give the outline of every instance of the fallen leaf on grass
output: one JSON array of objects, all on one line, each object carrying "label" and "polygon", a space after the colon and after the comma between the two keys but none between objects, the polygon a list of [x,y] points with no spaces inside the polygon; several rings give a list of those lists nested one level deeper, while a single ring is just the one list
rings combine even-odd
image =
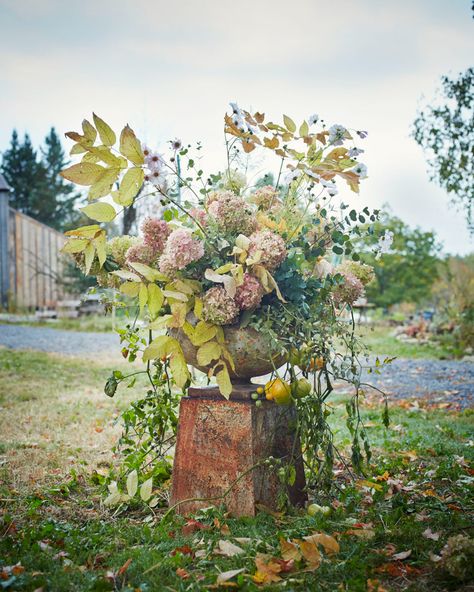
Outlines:
[{"label": "fallen leaf on grass", "polygon": [[181,532],[182,532],[183,536],[188,536],[199,530],[206,530],[210,527],[198,521],[190,518],[182,528]]},{"label": "fallen leaf on grass", "polygon": [[252,578],[255,583],[260,584],[265,584],[278,582],[282,579],[279,575],[282,570],[282,565],[278,560],[266,554],[258,553],[255,559],[257,570]]},{"label": "fallen leaf on grass", "polygon": [[189,572],[188,572],[183,568],[177,568],[176,573],[176,575],[182,579],[188,579],[190,576]]},{"label": "fallen leaf on grass", "polygon": [[280,538],[280,546],[282,558],[287,561],[291,560],[298,561],[302,559],[302,555],[299,549],[298,545],[283,538]]},{"label": "fallen leaf on grass", "polygon": [[380,566],[375,569],[376,572],[379,573],[387,574],[394,578],[403,577],[411,575],[412,576],[421,574],[422,570],[401,562],[392,562]]},{"label": "fallen leaf on grass", "polygon": [[192,548],[188,545],[184,545],[174,549],[170,554],[173,556],[177,554],[178,553],[180,553],[184,555],[189,555],[194,556],[194,552]]},{"label": "fallen leaf on grass", "polygon": [[409,551],[405,551],[397,553],[392,556],[392,560],[403,560],[407,558],[411,555],[412,551],[413,550],[407,550]]},{"label": "fallen leaf on grass", "polygon": [[119,569],[117,573],[118,576],[122,576],[128,569],[130,565],[132,562],[132,558],[129,558]]},{"label": "fallen leaf on grass", "polygon": [[214,552],[216,554],[225,556],[230,557],[241,554],[245,552],[241,547],[239,547],[231,542],[226,540],[218,540],[218,549],[215,549]]},{"label": "fallen leaf on grass", "polygon": [[430,539],[435,541],[439,540],[440,536],[440,533],[436,533],[434,532],[428,527],[422,534],[423,537],[427,539]]},{"label": "fallen leaf on grass", "polygon": [[367,582],[367,592],[388,592],[386,588],[385,588],[380,584],[379,580],[373,579],[368,579]]},{"label": "fallen leaf on grass", "polygon": [[313,541],[302,540],[298,540],[301,552],[307,562],[307,569],[311,571],[316,569],[320,567],[321,561],[321,555],[318,548],[317,543]]},{"label": "fallen leaf on grass", "polygon": [[334,537],[331,536],[324,533],[313,533],[315,534],[303,537],[305,541],[313,542],[322,546],[325,552],[329,555],[338,553],[340,549],[339,544]]},{"label": "fallen leaf on grass", "polygon": [[224,572],[221,572],[217,577],[216,584],[223,584],[237,575],[245,571],[245,567],[240,569],[232,570]]},{"label": "fallen leaf on grass", "polygon": [[375,531],[370,529],[349,529],[351,530],[347,530],[344,534],[349,535],[356,536],[362,539],[368,540],[374,537],[375,535]]}]

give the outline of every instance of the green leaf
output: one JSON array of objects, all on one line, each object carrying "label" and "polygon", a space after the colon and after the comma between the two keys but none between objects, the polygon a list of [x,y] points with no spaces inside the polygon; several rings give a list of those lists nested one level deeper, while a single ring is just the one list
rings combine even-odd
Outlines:
[{"label": "green leaf", "polygon": [[200,366],[208,366],[212,360],[219,360],[221,353],[221,346],[217,342],[213,341],[209,341],[200,347],[197,351],[197,360]]},{"label": "green leaf", "polygon": [[159,312],[162,306],[164,300],[164,296],[161,290],[156,284],[152,283],[148,285],[148,307],[150,315],[154,318]]},{"label": "green leaf", "polygon": [[66,179],[77,184],[86,186],[95,184],[99,180],[106,170],[105,168],[97,164],[88,162],[81,162],[61,171],[60,175]]},{"label": "green leaf", "polygon": [[65,232],[65,236],[70,236],[88,238],[92,238],[102,231],[99,225],[95,224],[96,225],[88,225],[84,226]]},{"label": "green leaf", "polygon": [[178,351],[174,352],[171,356],[169,362],[171,371],[173,375],[173,378],[179,388],[184,388],[191,377],[182,351],[180,346]]},{"label": "green leaf", "polygon": [[283,115],[283,117],[284,123],[288,131],[292,132],[293,134],[296,130],[296,125],[294,121],[288,116],[287,115]]},{"label": "green leaf", "polygon": [[221,394],[228,400],[232,391],[232,385],[227,367],[224,362],[220,371],[216,373],[216,380]]},{"label": "green leaf", "polygon": [[129,262],[128,265],[132,267],[150,282],[161,281],[167,281],[168,278],[158,271],[144,264],[137,262]]},{"label": "green leaf", "polygon": [[133,167],[127,171],[123,177],[118,191],[112,193],[114,201],[119,204],[126,207],[132,204],[143,183],[144,177],[144,172],[142,168]]},{"label": "green leaf", "polygon": [[150,345],[145,350],[143,354],[143,361],[146,362],[152,359],[164,356],[170,356],[170,368],[174,379],[178,387],[183,389],[190,377],[189,371],[179,342],[175,338],[165,335],[161,335],[154,339]]},{"label": "green leaf", "polygon": [[115,209],[112,205],[102,202],[95,202],[97,203],[90,204],[84,207],[80,208],[88,217],[99,222],[110,222],[116,217],[116,213]]},{"label": "green leaf", "polygon": [[301,125],[299,129],[299,135],[302,136],[307,136],[309,132],[309,127],[307,122],[305,120]]},{"label": "green leaf", "polygon": [[151,477],[143,483],[140,488],[140,496],[143,501],[146,502],[150,499],[152,495],[153,483],[153,477]]},{"label": "green leaf", "polygon": [[144,162],[144,157],[140,142],[136,137],[134,132],[128,125],[123,128],[120,137],[120,153],[131,161],[134,165],[142,165]]},{"label": "green leaf", "polygon": [[107,146],[112,146],[116,141],[116,135],[107,123],[94,113],[93,112],[93,117],[95,125],[99,133],[100,138],[102,143]]},{"label": "green leaf", "polygon": [[134,470],[129,473],[126,483],[127,488],[127,492],[130,497],[132,497],[136,494],[138,487],[138,474],[136,470]]},{"label": "green leaf", "polygon": [[88,120],[84,119],[82,123],[82,127],[84,136],[86,140],[92,143],[94,142],[97,136],[97,132],[96,130]]},{"label": "green leaf", "polygon": [[101,268],[105,262],[106,258],[106,240],[105,233],[103,233],[91,240],[94,245]]},{"label": "green leaf", "polygon": [[89,190],[88,197],[89,201],[92,201],[108,195],[110,194],[113,186],[117,179],[121,169],[117,167],[106,169],[102,176],[91,186]]},{"label": "green leaf", "polygon": [[112,275],[116,275],[116,276],[122,279],[131,281],[139,283],[141,282],[141,280],[140,276],[134,273],[127,270],[118,270],[111,272]]},{"label": "green leaf", "polygon": [[62,249],[62,252],[69,253],[76,253],[84,251],[84,250],[89,243],[89,239],[81,239],[78,238],[74,239],[70,239],[67,241]]},{"label": "green leaf", "polygon": [[91,268],[95,254],[95,248],[91,241],[87,246],[84,251],[85,261],[85,274],[87,275],[89,272]]},{"label": "green leaf", "polygon": [[120,292],[121,292],[126,295],[131,297],[135,297],[139,294],[140,284],[136,282],[126,281],[125,283],[121,284],[120,288]]},{"label": "green leaf", "polygon": [[194,329],[192,342],[194,346],[198,346],[203,344],[209,341],[215,337],[217,331],[217,327],[208,323],[204,321],[199,321]]},{"label": "green leaf", "polygon": [[147,303],[148,299],[148,292],[147,287],[144,283],[140,285],[139,294],[139,306],[141,311],[144,308]]}]

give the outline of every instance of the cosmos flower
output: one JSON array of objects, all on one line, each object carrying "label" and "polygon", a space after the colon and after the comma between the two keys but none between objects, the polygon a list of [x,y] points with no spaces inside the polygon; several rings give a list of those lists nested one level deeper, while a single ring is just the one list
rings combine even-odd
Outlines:
[{"label": "cosmos flower", "polygon": [[346,128],[343,125],[335,124],[329,128],[329,135],[328,139],[329,143],[335,146],[340,146],[343,144],[346,132],[347,132]]},{"label": "cosmos flower", "polygon": [[367,178],[367,167],[364,163],[359,163],[351,169],[353,173],[354,172],[362,179],[363,179]]},{"label": "cosmos flower", "polygon": [[318,122],[319,118],[318,114],[313,114],[309,116],[308,121],[308,122],[310,126],[314,125]]}]

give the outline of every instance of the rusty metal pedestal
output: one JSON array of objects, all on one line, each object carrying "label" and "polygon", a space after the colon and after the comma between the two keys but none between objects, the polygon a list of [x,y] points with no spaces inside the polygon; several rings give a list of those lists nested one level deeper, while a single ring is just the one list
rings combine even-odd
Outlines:
[{"label": "rusty metal pedestal", "polygon": [[[257,407],[251,398],[255,385],[235,385],[229,401],[222,397],[217,388],[190,388],[188,396],[181,399],[178,431],[173,473],[171,505],[190,498],[218,498],[245,472],[250,471],[236,483],[224,500],[186,502],[178,506],[177,512],[187,514],[204,507],[225,503],[229,512],[235,516],[255,516],[259,504],[275,510],[283,486],[275,471],[259,463],[270,456],[282,459],[283,465],[292,458],[296,469],[296,478],[293,486],[289,486],[287,490],[290,503],[297,506],[303,505],[306,500],[304,473],[299,439],[295,437],[295,410],[293,406],[279,406],[271,401],[262,401],[262,407]],[[248,471],[257,464],[255,469]]]}]

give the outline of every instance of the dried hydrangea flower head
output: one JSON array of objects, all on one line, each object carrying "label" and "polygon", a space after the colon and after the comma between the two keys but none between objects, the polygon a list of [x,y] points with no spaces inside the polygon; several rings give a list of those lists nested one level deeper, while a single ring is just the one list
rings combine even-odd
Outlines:
[{"label": "dried hydrangea flower head", "polygon": [[207,322],[220,325],[226,325],[234,323],[237,319],[239,312],[239,308],[234,300],[226,291],[223,287],[217,286],[206,291],[202,299],[203,305],[203,317]]},{"label": "dried hydrangea flower head", "polygon": [[204,247],[203,242],[193,237],[191,230],[179,228],[171,232],[166,242],[163,253],[159,260],[159,265],[160,271],[166,275],[172,276],[178,271],[183,269],[191,263],[200,259],[204,254]]},{"label": "dried hydrangea flower head", "polygon": [[161,254],[163,251],[167,240],[172,231],[167,222],[158,218],[149,217],[144,220],[141,229],[143,236],[144,244],[148,246],[157,254]]},{"label": "dried hydrangea flower head", "polygon": [[259,280],[254,276],[246,272],[243,277],[243,283],[236,288],[235,301],[240,309],[250,309],[258,307],[264,295],[264,290]]},{"label": "dried hydrangea flower head", "polygon": [[281,201],[279,200],[278,193],[270,184],[259,189],[250,197],[250,201],[256,205],[259,209],[266,210],[272,210],[270,209],[281,207]]},{"label": "dried hydrangea flower head", "polygon": [[220,230],[230,233],[240,233],[247,235],[253,232],[257,226],[257,222],[253,212],[249,206],[243,198],[230,191],[224,191],[220,192],[212,192],[207,201],[208,213],[213,216]]},{"label": "dried hydrangea flower head", "polygon": [[275,270],[282,262],[286,257],[287,252],[284,240],[277,234],[268,230],[260,230],[250,235],[249,254],[252,258],[259,258],[259,263],[271,271]]},{"label": "dried hydrangea flower head", "polygon": [[334,303],[339,306],[347,304],[351,305],[364,295],[364,285],[353,273],[343,271],[343,272],[338,271],[343,278],[343,283],[336,287],[333,292]]},{"label": "dried hydrangea flower head", "polygon": [[337,267],[336,270],[337,272],[342,274],[349,273],[353,275],[361,281],[364,286],[368,284],[373,280],[375,276],[373,267],[369,265],[356,261],[346,260]]}]

